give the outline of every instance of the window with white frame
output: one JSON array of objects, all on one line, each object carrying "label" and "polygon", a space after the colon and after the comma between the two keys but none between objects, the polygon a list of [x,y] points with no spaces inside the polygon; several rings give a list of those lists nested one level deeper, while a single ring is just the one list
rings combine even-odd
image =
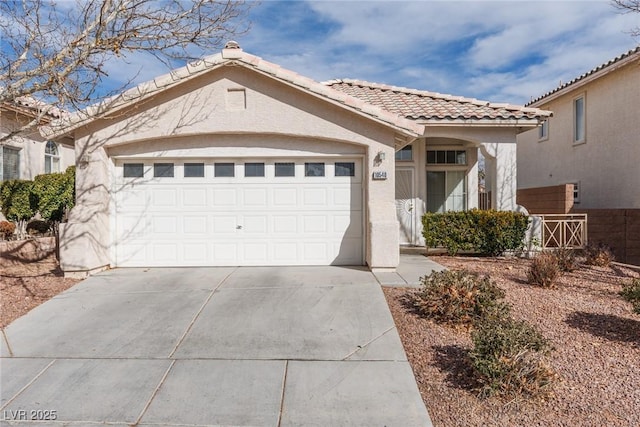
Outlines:
[{"label": "window with white frame", "polygon": [[579,204],[580,202],[580,186],[579,182],[574,182],[573,185],[573,198],[574,204]]},{"label": "window with white frame", "polygon": [[583,94],[581,97],[575,98],[573,102],[574,122],[574,143],[581,143],[585,142],[586,138],[586,111],[585,98]]},{"label": "window with white frame", "polygon": [[540,141],[545,140],[547,140],[549,136],[549,120],[545,120],[540,123],[540,124],[538,128],[538,138]]},{"label": "window with white frame", "polygon": [[60,159],[58,146],[52,141],[47,141],[45,148],[45,173],[55,173],[60,171]]},{"label": "window with white frame", "polygon": [[413,160],[412,151],[412,147],[411,145],[407,145],[395,153],[395,160],[398,161],[411,161]]},{"label": "window with white frame", "polygon": [[2,181],[15,179],[19,179],[20,175],[19,165],[20,163],[20,150],[12,147],[2,146],[0,152],[0,177]]}]

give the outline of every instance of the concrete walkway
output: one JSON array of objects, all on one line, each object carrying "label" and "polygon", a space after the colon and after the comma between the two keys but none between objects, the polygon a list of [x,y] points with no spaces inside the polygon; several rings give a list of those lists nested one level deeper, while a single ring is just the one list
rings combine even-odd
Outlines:
[{"label": "concrete walkway", "polygon": [[400,259],[400,264],[395,272],[375,272],[376,279],[384,286],[395,287],[419,287],[421,283],[421,278],[430,275],[432,272],[445,270],[445,267],[442,266],[423,255],[419,254],[401,254]]},{"label": "concrete walkway", "polygon": [[28,425],[32,419],[50,420],[37,425],[91,425],[98,422],[119,425],[203,426],[208,425],[263,426],[431,426],[430,421],[380,287],[374,275],[363,268],[323,267],[115,269],[92,277],[43,304],[7,327],[3,334],[0,364],[0,413],[2,425]]}]

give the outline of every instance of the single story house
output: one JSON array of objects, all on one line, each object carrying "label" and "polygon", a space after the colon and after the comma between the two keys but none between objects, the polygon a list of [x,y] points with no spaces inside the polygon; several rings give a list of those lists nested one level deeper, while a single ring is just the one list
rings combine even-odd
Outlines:
[{"label": "single story house", "polygon": [[366,265],[373,270],[393,270],[398,265],[400,244],[420,244],[420,216],[426,211],[469,209],[477,206],[479,151],[485,156],[487,183],[492,189],[492,206],[498,209],[514,209],[516,192],[516,134],[537,126],[550,113],[540,110],[352,80],[317,82],[243,51],[232,41],[221,52],[149,81],[62,121],[47,131],[52,138],[73,137],[76,145],[77,177],[77,201],[68,223],[61,226],[61,266],[66,273],[84,274],[111,266]]}]

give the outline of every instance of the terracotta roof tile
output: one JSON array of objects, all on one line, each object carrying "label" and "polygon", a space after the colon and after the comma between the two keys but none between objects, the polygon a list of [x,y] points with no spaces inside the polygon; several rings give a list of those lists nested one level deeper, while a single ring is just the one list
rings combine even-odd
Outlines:
[{"label": "terracotta roof tile", "polygon": [[323,82],[328,86],[395,114],[414,120],[454,120],[458,119],[467,120],[483,120],[533,119],[550,116],[550,113],[536,108],[530,108],[502,103],[493,103],[470,98],[449,95],[357,80],[345,79]]}]

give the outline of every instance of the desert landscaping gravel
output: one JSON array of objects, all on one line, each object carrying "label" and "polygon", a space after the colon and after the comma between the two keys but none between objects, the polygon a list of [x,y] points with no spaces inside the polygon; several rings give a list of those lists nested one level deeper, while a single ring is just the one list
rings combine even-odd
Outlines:
[{"label": "desert landscaping gravel", "polygon": [[[506,293],[506,299],[512,306],[512,315],[533,324],[555,347],[547,359],[560,378],[549,400],[532,402],[519,400],[480,399],[475,396],[465,353],[471,346],[468,331],[439,325],[408,312],[401,302],[403,294],[412,290],[400,288],[383,288],[426,405],[435,427],[472,426],[621,426],[640,427],[640,315],[634,314],[630,304],[617,295],[623,284],[640,275],[637,270],[615,265],[608,267],[581,266],[577,271],[563,275],[554,289],[542,289],[525,283],[528,260],[512,258],[484,258],[437,256],[433,260],[451,269],[464,269],[484,275],[488,274]],[[54,256],[35,262],[0,265],[0,328],[6,327],[9,323],[38,305],[75,284],[79,280],[63,278]]]},{"label": "desert landscaping gravel", "polygon": [[640,427],[640,316],[633,313],[631,305],[618,295],[623,283],[640,276],[637,271],[623,266],[599,267],[581,265],[576,271],[564,274],[552,290],[526,284],[526,270],[530,261],[516,258],[488,258],[439,256],[431,258],[450,269],[464,269],[491,277],[506,293],[506,301],[511,304],[513,317],[528,321],[550,340],[554,348],[547,360],[555,370],[559,378],[548,401],[500,400],[496,398],[480,399],[474,394],[469,367],[465,360],[465,353],[472,345],[467,331],[439,325],[409,312],[401,303],[402,297],[410,289],[384,288],[386,296],[425,403],[435,427],[466,426],[615,426]]}]

